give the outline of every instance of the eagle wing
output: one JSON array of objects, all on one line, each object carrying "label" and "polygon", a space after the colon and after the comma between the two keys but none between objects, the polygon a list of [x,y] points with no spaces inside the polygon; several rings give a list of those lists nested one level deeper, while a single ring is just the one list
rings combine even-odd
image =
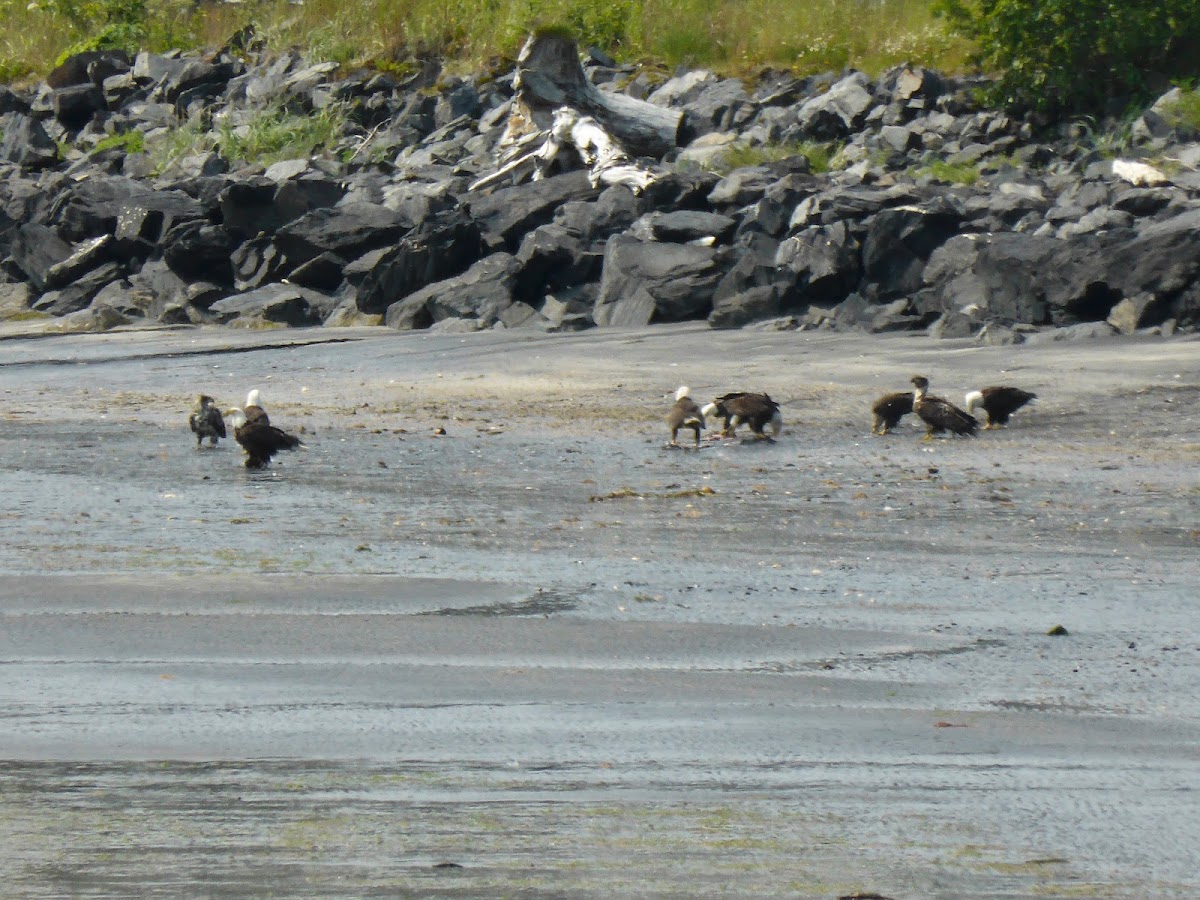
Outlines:
[{"label": "eagle wing", "polygon": [[913,408],[917,415],[936,430],[947,431],[961,435],[975,435],[978,429],[978,421],[963,410],[944,398],[926,396],[919,404],[915,403]]},{"label": "eagle wing", "polygon": [[257,421],[250,421],[235,430],[235,439],[243,448],[248,456],[247,465],[252,467],[266,465],[274,455],[283,450],[293,450],[302,445],[302,440],[274,426]]}]

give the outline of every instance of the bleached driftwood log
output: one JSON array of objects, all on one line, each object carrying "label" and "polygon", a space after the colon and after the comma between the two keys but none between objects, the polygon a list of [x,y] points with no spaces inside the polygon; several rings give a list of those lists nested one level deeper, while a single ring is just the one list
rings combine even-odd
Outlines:
[{"label": "bleached driftwood log", "polygon": [[583,163],[589,167],[592,184],[624,184],[639,192],[658,177],[654,166],[635,162],[637,156],[659,157],[676,146],[683,114],[622,95],[601,92],[587,80],[579,60],[576,43],[560,34],[550,33],[531,36],[518,57],[514,97],[506,130],[495,150],[500,168],[470,185],[473,191],[506,179],[516,182],[528,177],[539,179],[570,145]]},{"label": "bleached driftwood log", "polygon": [[553,125],[544,135],[543,143],[534,151],[516,157],[494,173],[478,180],[470,186],[473,191],[511,176],[516,177],[528,170],[532,171],[532,180],[540,180],[565,147],[572,147],[589,170],[589,176],[592,186],[624,184],[638,194],[656,179],[657,173],[648,166],[635,163],[613,138],[591,116],[582,116],[570,107],[561,107],[555,114]]}]

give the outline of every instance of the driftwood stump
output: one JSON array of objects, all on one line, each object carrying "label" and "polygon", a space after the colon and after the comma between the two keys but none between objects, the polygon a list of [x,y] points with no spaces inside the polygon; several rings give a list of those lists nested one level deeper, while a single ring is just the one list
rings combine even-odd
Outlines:
[{"label": "driftwood stump", "polygon": [[683,114],[619,94],[601,92],[585,78],[575,41],[553,32],[530,36],[518,57],[514,97],[506,129],[496,148],[499,169],[470,185],[473,191],[509,178],[514,183],[526,177],[540,178],[566,147],[572,147],[589,170],[592,184],[625,184],[638,193],[658,177],[654,166],[635,162],[637,157],[659,158],[677,145]]}]

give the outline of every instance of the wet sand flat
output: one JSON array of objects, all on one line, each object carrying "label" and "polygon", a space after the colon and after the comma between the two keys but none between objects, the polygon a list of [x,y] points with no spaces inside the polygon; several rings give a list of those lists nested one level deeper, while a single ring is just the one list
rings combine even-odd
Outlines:
[{"label": "wet sand flat", "polygon": [[[1200,341],[1147,338],[997,348],[917,337],[710,331],[699,325],[630,332],[440,335],[354,330],[254,332],[196,329],[0,340],[0,525],[0,837],[0,874],[15,896],[836,896],[873,891],[888,897],[1191,897],[1200,894],[1191,786],[1200,782],[1200,466]],[[870,436],[869,402],[921,372],[949,399],[985,384],[1014,383],[1042,397],[1004,430],[926,443],[908,419],[888,437]],[[699,452],[667,448],[664,396],[686,383],[700,400],[731,389],[767,390],[782,403],[786,429],[776,444],[708,439]],[[198,391],[235,406],[256,386],[273,419],[307,444],[263,473],[246,472],[233,441],[197,451],[185,417]]]}]

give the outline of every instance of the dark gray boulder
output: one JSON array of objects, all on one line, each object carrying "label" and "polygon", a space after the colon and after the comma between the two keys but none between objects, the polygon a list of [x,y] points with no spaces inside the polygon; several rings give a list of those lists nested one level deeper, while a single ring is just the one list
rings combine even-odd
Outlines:
[{"label": "dark gray boulder", "polygon": [[62,288],[79,279],[86,273],[106,262],[111,261],[113,240],[110,235],[102,235],[74,246],[70,255],[66,258],[50,267],[45,274],[45,288],[50,289]]},{"label": "dark gray boulder", "polygon": [[867,222],[867,231],[862,248],[863,279],[867,283],[877,284],[881,296],[911,295],[921,288],[923,269],[932,252],[959,232],[961,213],[945,200],[939,198],[920,206],[907,206],[882,210]]},{"label": "dark gray boulder", "polygon": [[325,252],[292,270],[287,278],[290,283],[322,292],[330,293],[336,290],[342,282],[346,261],[333,252]]},{"label": "dark gray boulder", "polygon": [[784,308],[782,301],[783,292],[779,285],[769,284],[750,288],[714,300],[713,309],[708,319],[710,326],[719,329],[739,328],[751,323],[777,317],[783,314]]},{"label": "dark gray boulder", "polygon": [[30,116],[20,113],[12,113],[0,139],[0,162],[14,163],[23,169],[35,171],[51,167],[58,162],[59,149],[47,133],[41,122]]},{"label": "dark gray boulder", "polygon": [[578,235],[561,225],[553,223],[537,228],[525,237],[516,255],[521,267],[516,286],[517,295],[538,302],[548,293],[593,280],[600,277],[603,258],[599,252],[589,252]]},{"label": "dark gray boulder", "polygon": [[234,240],[223,226],[210,224],[205,220],[193,220],[174,226],[163,237],[161,242],[163,257],[170,268],[187,281],[204,281],[232,285],[234,281],[231,254],[234,248]]},{"label": "dark gray boulder", "polygon": [[469,213],[480,229],[486,248],[493,251],[502,250],[513,252],[517,250],[524,235],[542,225],[551,223],[558,208],[568,202],[596,196],[597,190],[591,186],[586,171],[578,170],[522,185],[497,190],[487,195],[469,195],[466,202]]},{"label": "dark gray boulder", "polygon": [[117,263],[107,262],[80,275],[76,279],[59,290],[51,290],[44,293],[33,304],[34,309],[55,316],[60,316],[75,312],[88,306],[101,289],[124,276],[123,270]]},{"label": "dark gray boulder", "polygon": [[797,113],[797,120],[800,127],[807,136],[820,140],[831,140],[844,138],[861,128],[874,103],[869,87],[869,80],[865,74],[856,72],[842,79],[830,87],[828,91],[811,98],[801,105]]},{"label": "dark gray boulder", "polygon": [[1063,248],[1055,238],[1021,233],[1000,233],[987,236],[960,236],[952,238],[932,254],[922,276],[927,286],[914,297],[915,310],[921,315],[968,311],[986,321],[1010,326],[1018,323],[1044,325],[1052,322],[1047,279],[1055,254]]},{"label": "dark gray boulder", "polygon": [[271,284],[255,290],[232,295],[214,302],[208,309],[218,323],[228,323],[236,319],[263,321],[297,327],[318,324],[323,317],[324,307],[329,302],[309,289],[287,284]]},{"label": "dark gray boulder", "polygon": [[240,291],[253,290],[280,279],[293,267],[285,255],[270,237],[263,235],[245,242],[234,249],[230,256],[235,288]]},{"label": "dark gray boulder", "polygon": [[489,326],[499,320],[500,313],[513,303],[513,287],[521,264],[509,253],[495,253],[477,262],[461,275],[431,284],[388,307],[384,321],[388,327],[404,330],[427,328],[435,322],[451,318],[476,320],[481,326]]},{"label": "dark gray boulder", "polygon": [[395,247],[382,249],[377,255],[365,254],[347,267],[345,275],[357,289],[356,306],[360,312],[372,314],[384,313],[399,300],[427,286],[460,274],[479,259],[482,253],[482,242],[478,227],[459,210],[455,209],[433,217],[419,225],[399,240]]},{"label": "dark gray boulder", "polygon": [[355,258],[372,249],[396,242],[409,227],[399,214],[381,205],[362,203],[352,203],[330,208],[315,209],[279,229],[274,238],[276,244],[293,265],[304,263],[325,252],[333,252],[344,258]]},{"label": "dark gray boulder", "polygon": [[794,274],[794,291],[811,303],[835,303],[845,298],[857,285],[862,274],[861,244],[843,221],[832,225],[809,227],[781,242],[776,255],[776,264]]},{"label": "dark gray boulder", "polygon": [[79,241],[104,234],[112,234],[117,238],[119,249],[132,255],[154,247],[165,232],[178,223],[204,218],[206,212],[198,202],[180,190],[156,190],[141,182],[121,176],[100,176],[87,179],[67,188],[56,202],[52,215],[61,235],[68,240]]},{"label": "dark gray boulder", "polygon": [[[322,174],[311,174],[299,178],[289,179],[279,184],[275,193],[274,202],[277,213],[283,222],[291,222],[314,210],[337,206],[347,192],[339,180]],[[407,224],[412,225],[411,220],[406,220]]]},{"label": "dark gray boulder", "polygon": [[643,240],[649,240],[670,243],[704,242],[710,244],[722,244],[728,242],[737,226],[737,221],[731,217],[709,212],[685,210],[666,212],[651,212],[641,217],[629,230],[630,236]]},{"label": "dark gray boulder", "polygon": [[261,233],[272,234],[289,220],[275,204],[275,197],[278,187],[276,183],[262,176],[254,176],[231,181],[218,195],[218,202],[222,223],[232,234],[244,237],[253,237]]},{"label": "dark gray boulder", "polygon": [[572,201],[563,204],[555,213],[553,223],[576,235],[584,246],[601,248],[611,235],[627,230],[641,215],[648,211],[649,203],[647,199],[636,195],[625,186],[614,186],[604,190],[595,199]]},{"label": "dark gray boulder", "polygon": [[41,224],[29,223],[17,228],[11,250],[11,262],[39,292],[47,289],[52,269],[69,258],[73,252],[70,244],[60,238],[54,229]]},{"label": "dark gray boulder", "polygon": [[639,318],[645,305],[644,300],[633,300],[640,291],[652,298],[654,302],[648,321],[671,322],[706,317],[711,311],[713,294],[723,273],[718,264],[718,253],[713,248],[639,241],[626,236],[615,235],[606,246],[599,294],[593,316],[598,325],[609,325],[628,320],[627,310],[636,304]]}]

